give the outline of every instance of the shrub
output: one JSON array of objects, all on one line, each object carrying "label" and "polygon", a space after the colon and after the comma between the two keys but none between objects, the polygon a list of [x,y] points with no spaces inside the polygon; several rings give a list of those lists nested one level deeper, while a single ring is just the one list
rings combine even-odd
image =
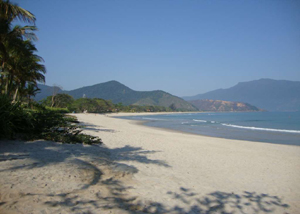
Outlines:
[{"label": "shrub", "polygon": [[76,117],[68,116],[61,113],[57,110],[50,110],[41,105],[37,104],[34,105],[34,109],[25,109],[21,107],[20,103],[16,103],[12,104],[9,98],[0,95],[0,138],[4,138],[8,139],[19,138],[27,140],[43,139],[65,143],[78,143],[91,144],[102,143],[101,138],[95,137],[81,133],[80,127],[73,124],[78,123]]},{"label": "shrub", "polygon": [[73,124],[78,123],[78,122],[76,117],[68,116],[58,112],[59,111],[54,111],[46,109],[46,110],[34,112],[32,114],[32,118],[34,122],[34,127],[32,130],[32,132],[26,136],[31,139],[37,139],[41,138],[47,140],[65,143],[74,143],[95,144],[103,143],[100,138],[91,136],[90,135],[82,134],[79,126]]},{"label": "shrub", "polygon": [[70,113],[69,109],[67,108],[63,108],[51,107],[53,108],[49,107],[46,106],[46,109],[52,111],[54,111],[60,113]]},{"label": "shrub", "polygon": [[33,125],[30,120],[27,116],[26,113],[19,102],[14,103],[12,104],[9,98],[1,94],[0,99],[0,138],[13,138],[15,133],[23,133],[27,131],[29,130],[27,129],[33,128]]}]

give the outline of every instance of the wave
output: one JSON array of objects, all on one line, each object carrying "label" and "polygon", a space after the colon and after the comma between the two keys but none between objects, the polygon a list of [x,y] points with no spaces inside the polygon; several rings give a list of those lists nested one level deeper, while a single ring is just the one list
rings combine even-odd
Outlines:
[{"label": "wave", "polygon": [[220,122],[213,121],[199,120],[193,119],[193,121],[197,122],[206,123],[210,123],[215,124],[213,123],[218,123]]},{"label": "wave", "polygon": [[166,119],[150,118],[144,117],[142,117],[142,119],[147,120],[153,120],[162,121],[166,121]]},{"label": "wave", "polygon": [[257,127],[253,127],[241,126],[229,124],[222,124],[222,125],[230,127],[245,129],[256,130],[266,131],[279,132],[293,133],[297,133],[300,134],[300,130],[293,130],[279,129],[263,128]]},{"label": "wave", "polygon": [[190,122],[183,122],[180,124],[188,124]]},{"label": "wave", "polygon": [[201,122],[206,123],[208,121],[204,120],[199,120],[193,119],[193,121],[197,122]]}]

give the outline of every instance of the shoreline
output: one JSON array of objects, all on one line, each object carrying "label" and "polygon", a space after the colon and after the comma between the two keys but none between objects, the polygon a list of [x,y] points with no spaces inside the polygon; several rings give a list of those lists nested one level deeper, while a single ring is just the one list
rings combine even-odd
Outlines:
[{"label": "shoreline", "polygon": [[[176,205],[186,210],[192,208],[170,196],[174,194],[182,197],[191,204],[201,207],[197,200],[206,197],[214,197],[219,193],[225,197],[233,193],[237,197],[243,198],[246,193],[255,193],[256,197],[264,198],[263,195],[274,196],[282,199],[290,208],[283,206],[273,213],[296,213],[300,208],[300,185],[298,181],[300,177],[300,150],[298,146],[225,139],[167,130],[141,125],[141,122],[100,115],[85,115],[81,114],[75,116],[86,125],[100,126],[97,136],[101,137],[106,145],[113,149],[119,150],[123,148],[133,155],[133,153],[143,154],[143,157],[126,159],[120,158],[121,162],[135,167],[138,171],[133,177],[136,183],[133,189],[128,193],[139,197],[144,202],[154,201],[159,202],[170,209]],[[195,193],[195,196],[189,198],[184,195]],[[245,207],[243,208],[249,212],[254,212]],[[87,130],[88,134],[96,133]],[[109,133],[103,129],[114,131]]]},{"label": "shoreline", "polygon": [[[268,112],[266,111],[223,111],[219,112],[209,111],[191,111],[189,112],[127,112],[109,113],[104,113],[105,115],[109,115],[113,117],[114,117],[118,115],[122,115],[119,117],[128,116],[136,116],[153,115],[160,115],[177,114],[186,114],[209,113],[251,113],[264,112]],[[94,113],[89,113],[92,114]]]},{"label": "shoreline", "polygon": [[[220,137],[212,136],[200,134],[188,132],[178,130],[174,129],[160,127],[152,126],[147,126],[146,124],[152,121],[131,120],[124,118],[120,118],[113,116],[113,118],[119,119],[126,120],[130,123],[138,125],[143,126],[156,130],[164,130],[164,131],[183,134],[195,136],[199,136],[211,138],[223,139],[234,140],[239,140],[237,139],[226,138]],[[250,142],[263,143],[269,143],[267,142],[253,141],[241,140],[240,141]],[[284,145],[286,144],[281,144]]]},{"label": "shoreline", "polygon": [[104,114],[111,117],[115,117],[120,116],[118,117],[131,116],[138,116],[155,115],[160,115],[177,114],[189,114],[206,113],[211,113],[209,112],[197,112],[193,111],[195,112],[138,112],[140,113],[133,112],[135,113],[129,112],[124,112],[114,113]]},{"label": "shoreline", "polygon": [[[273,142],[266,140],[256,140],[246,139],[242,139],[231,137],[227,137],[208,135],[204,135],[206,134],[192,132],[184,131],[176,129],[169,128],[156,126],[147,125],[147,123],[151,123],[153,121],[149,120],[139,120],[123,118],[121,117],[134,116],[138,116],[157,115],[168,115],[161,112],[155,112],[149,113],[145,112],[147,113],[122,113],[118,115],[114,113],[110,115],[106,115],[113,118],[119,118],[125,120],[131,121],[135,121],[136,123],[137,124],[145,126],[150,128],[157,129],[165,130],[171,132],[194,135],[199,136],[216,138],[220,139],[237,140],[239,141],[254,142],[281,145],[296,146],[300,146],[300,145],[291,143],[283,143]],[[187,114],[184,112],[173,112],[170,114]],[[193,112],[190,114],[197,113],[216,113],[214,112]]]}]

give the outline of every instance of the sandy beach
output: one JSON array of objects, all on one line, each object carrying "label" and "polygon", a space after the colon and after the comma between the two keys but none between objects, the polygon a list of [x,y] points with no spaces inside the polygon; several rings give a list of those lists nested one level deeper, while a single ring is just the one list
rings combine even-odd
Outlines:
[{"label": "sandy beach", "polygon": [[[115,118],[111,115],[87,114],[75,114],[85,127],[85,133],[100,137],[105,145],[99,146],[69,145],[43,141],[26,142],[12,141],[6,142],[2,141],[0,145],[0,213],[299,213],[300,207],[300,147],[294,146],[224,139],[182,133],[144,126],[134,121]],[[120,116],[127,114],[116,114]]]}]

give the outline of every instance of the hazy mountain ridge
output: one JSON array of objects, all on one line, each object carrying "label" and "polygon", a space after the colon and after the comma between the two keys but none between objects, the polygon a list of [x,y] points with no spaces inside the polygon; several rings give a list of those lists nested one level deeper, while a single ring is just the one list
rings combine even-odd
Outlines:
[{"label": "hazy mountain ridge", "polygon": [[203,100],[194,100],[188,101],[196,107],[201,111],[206,111],[225,112],[230,111],[235,112],[258,111],[262,111],[262,110],[254,106],[247,103],[238,102],[234,102],[218,100],[212,100],[207,99]]},{"label": "hazy mountain ridge", "polygon": [[300,82],[298,81],[277,80],[267,79],[262,79],[246,82],[242,82],[230,88],[226,89],[219,89],[209,92],[203,94],[199,94],[195,96],[187,97],[182,97],[186,100],[200,100],[204,99],[219,100],[223,100],[235,102],[240,102],[249,103],[259,108],[264,109],[271,111],[300,111]]},{"label": "hazy mountain ridge", "polygon": [[[166,92],[158,90],[154,91],[137,91],[133,90],[126,86],[116,81],[108,81],[110,82],[100,83],[95,85],[89,86],[84,87],[69,91],[60,91],[60,93],[66,93],[72,96],[76,99],[81,98],[84,96],[88,98],[101,98],[106,100],[110,100],[114,103],[121,103],[124,105],[151,105],[169,107],[172,105],[178,110],[187,111],[196,111],[197,109],[191,104],[181,98],[172,95]],[[52,95],[52,91],[48,89],[54,88],[52,87],[43,85],[39,85],[42,95],[36,96],[36,100],[40,100],[47,97]],[[46,92],[42,89],[47,89],[47,92]]]},{"label": "hazy mountain ridge", "polygon": [[[49,86],[41,84],[38,84],[38,88],[41,90],[36,94],[37,95],[33,98],[38,101],[43,99],[49,96],[52,96],[53,92],[53,90],[54,86]],[[59,89],[58,93],[66,93],[66,91],[60,90]]]}]

